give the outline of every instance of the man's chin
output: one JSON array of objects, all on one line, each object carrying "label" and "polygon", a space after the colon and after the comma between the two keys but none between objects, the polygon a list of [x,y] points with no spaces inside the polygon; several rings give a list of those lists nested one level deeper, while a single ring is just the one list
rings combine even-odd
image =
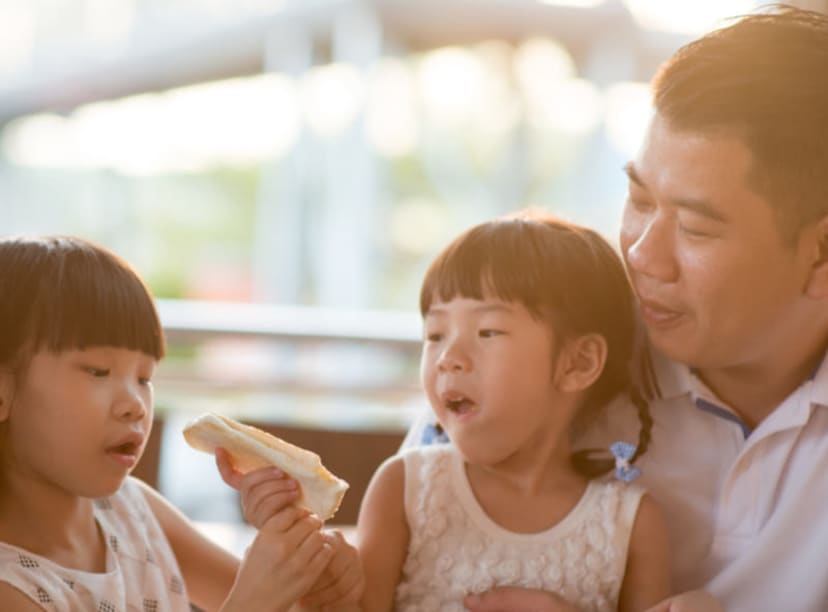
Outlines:
[{"label": "man's chin", "polygon": [[687,365],[691,367],[696,367],[701,358],[696,342],[685,334],[660,330],[647,329],[650,343],[659,353],[673,361]]}]

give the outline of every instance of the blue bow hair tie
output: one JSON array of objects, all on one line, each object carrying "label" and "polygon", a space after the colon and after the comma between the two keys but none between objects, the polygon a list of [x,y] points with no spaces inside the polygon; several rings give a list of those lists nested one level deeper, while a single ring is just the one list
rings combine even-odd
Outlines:
[{"label": "blue bow hair tie", "polygon": [[428,423],[422,431],[421,442],[422,445],[427,445],[447,443],[450,441],[445,431],[436,424]]},{"label": "blue bow hair tie", "polygon": [[615,458],[615,467],[614,474],[617,479],[628,483],[633,481],[641,475],[640,469],[630,463],[631,460],[635,454],[637,448],[635,445],[622,441],[616,441],[610,445],[609,449],[611,453]]}]

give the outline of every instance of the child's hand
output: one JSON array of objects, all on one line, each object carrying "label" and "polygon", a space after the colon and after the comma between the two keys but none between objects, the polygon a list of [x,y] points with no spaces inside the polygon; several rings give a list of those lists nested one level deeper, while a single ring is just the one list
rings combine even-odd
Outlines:
[{"label": "child's hand", "polygon": [[464,606],[472,612],[578,612],[577,608],[555,593],[516,587],[499,587],[482,594],[467,596],[464,600]]},{"label": "child's hand", "polygon": [[303,508],[290,506],[273,515],[261,528],[245,555],[229,597],[222,608],[223,612],[258,610],[286,611],[309,591],[319,579],[333,557],[334,549],[320,530],[322,522]]},{"label": "child's hand", "polygon": [[288,477],[284,472],[274,467],[265,467],[243,474],[237,471],[231,464],[228,453],[223,449],[217,449],[215,454],[217,467],[225,483],[236,489],[240,492],[242,508],[245,519],[259,530],[272,517],[286,507],[294,503],[301,495],[301,490],[298,482]]},{"label": "child's hand", "polygon": [[358,603],[362,595],[364,584],[364,577],[357,549],[348,543],[339,531],[329,531],[324,533],[326,542],[330,545],[333,551],[333,557],[321,576],[311,588],[310,592],[302,601],[303,606],[310,608],[325,606],[340,606]]}]

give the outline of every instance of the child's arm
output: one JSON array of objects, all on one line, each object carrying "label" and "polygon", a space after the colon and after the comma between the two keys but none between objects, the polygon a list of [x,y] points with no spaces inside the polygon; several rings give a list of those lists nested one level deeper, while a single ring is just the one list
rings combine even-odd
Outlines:
[{"label": "child's arm", "polygon": [[619,598],[619,612],[638,612],[648,609],[671,594],[670,575],[669,539],[666,525],[661,509],[650,495],[645,494],[641,500],[634,524],[630,539],[626,569]]},{"label": "child's arm", "polygon": [[42,612],[43,608],[37,604],[29,597],[8,583],[4,582],[0,582],[0,609],[5,610],[13,610],[16,612]]},{"label": "child's arm", "polygon": [[359,515],[357,529],[358,548],[365,574],[365,586],[362,602],[363,612],[382,612],[392,610],[394,606],[394,594],[401,577],[402,569],[407,553],[410,536],[404,508],[404,465],[402,457],[396,456],[385,461],[374,475],[363,499]]},{"label": "child's arm", "polygon": [[256,609],[286,610],[310,589],[329,562],[332,550],[319,531],[321,524],[315,517],[308,516],[308,512],[294,507],[285,508],[266,523],[250,547],[241,566],[237,558],[201,534],[188,519],[154,490],[142,484],[145,496],[172,548],[180,567],[192,601],[205,610],[223,610],[227,612]]},{"label": "child's arm", "polygon": [[190,597],[194,603],[209,610],[218,609],[231,590],[236,573],[239,567],[239,561],[235,556],[211,541],[198,531],[191,522],[156,491],[139,480],[145,497],[168,540],[179,564]]}]

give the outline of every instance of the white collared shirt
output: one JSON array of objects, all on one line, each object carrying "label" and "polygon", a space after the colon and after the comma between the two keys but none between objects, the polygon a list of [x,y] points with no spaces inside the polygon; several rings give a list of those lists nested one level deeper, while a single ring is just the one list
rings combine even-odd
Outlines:
[{"label": "white collared shirt", "polygon": [[[752,432],[685,367],[658,356],[655,363],[660,397],[650,404],[653,420],[652,440],[646,453],[637,463],[643,472],[639,482],[660,502],[670,529],[674,563],[674,589],[678,592],[703,587],[719,598],[728,612],[828,612],[828,359]],[[639,428],[626,401],[617,400],[607,410],[607,422],[589,433],[589,447],[619,439],[636,442]],[[405,445],[415,444],[422,436],[422,421],[408,435]]]},{"label": "white collared shirt", "polygon": [[650,405],[654,421],[652,445],[638,463],[643,471],[642,484],[651,491],[666,513],[672,536],[675,584],[677,590],[705,587],[722,601],[729,612],[754,612],[768,610],[815,612],[828,610],[828,428],[828,359],[824,359],[818,370],[751,431],[685,367],[657,357],[656,372],[661,398]]}]

